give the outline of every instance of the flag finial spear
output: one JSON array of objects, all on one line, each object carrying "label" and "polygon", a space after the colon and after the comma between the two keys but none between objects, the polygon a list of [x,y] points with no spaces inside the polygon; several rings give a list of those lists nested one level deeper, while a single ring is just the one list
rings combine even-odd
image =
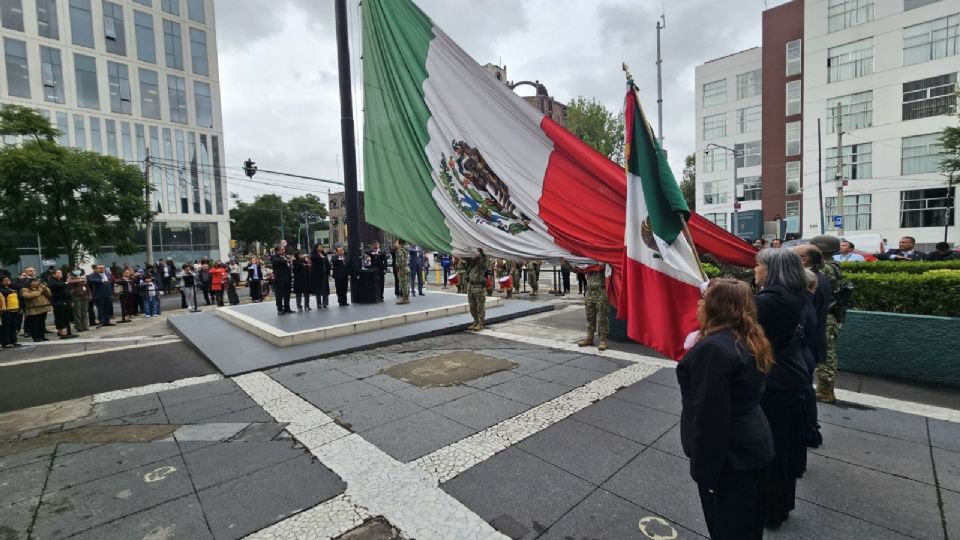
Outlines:
[{"label": "flag finial spear", "polygon": [[629,67],[624,61],[622,64],[622,68],[625,73],[626,79],[627,79],[628,87],[635,87],[634,80]]}]

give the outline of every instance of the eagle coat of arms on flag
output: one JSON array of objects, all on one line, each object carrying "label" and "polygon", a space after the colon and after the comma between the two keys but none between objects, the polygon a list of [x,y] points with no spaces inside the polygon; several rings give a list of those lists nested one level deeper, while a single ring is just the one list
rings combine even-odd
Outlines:
[{"label": "eagle coat of arms on flag", "polygon": [[511,200],[508,186],[502,180],[490,167],[478,149],[463,141],[455,141],[451,143],[451,155],[442,154],[439,163],[439,178],[441,186],[464,215],[478,224],[485,224],[514,235],[530,230],[529,218],[519,211]]}]

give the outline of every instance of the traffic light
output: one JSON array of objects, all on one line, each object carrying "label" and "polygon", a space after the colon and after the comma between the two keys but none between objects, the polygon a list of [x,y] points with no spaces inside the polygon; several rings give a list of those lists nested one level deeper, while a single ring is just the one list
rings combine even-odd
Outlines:
[{"label": "traffic light", "polygon": [[243,163],[243,169],[246,176],[252,179],[257,171],[256,163],[249,158]]}]

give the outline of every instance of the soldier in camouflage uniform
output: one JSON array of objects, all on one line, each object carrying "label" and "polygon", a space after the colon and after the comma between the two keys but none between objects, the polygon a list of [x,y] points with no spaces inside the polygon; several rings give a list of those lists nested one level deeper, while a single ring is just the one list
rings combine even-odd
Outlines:
[{"label": "soldier in camouflage uniform", "polygon": [[535,297],[538,293],[539,281],[539,277],[542,261],[529,261],[527,264],[527,270],[528,278],[530,283],[531,291],[530,295]]},{"label": "soldier in camouflage uniform", "polygon": [[409,254],[406,242],[398,239],[395,244],[396,249],[395,256],[395,266],[397,270],[397,278],[402,298],[395,303],[399,304],[409,304],[410,286],[410,272],[408,264],[409,260]]},{"label": "soldier in camouflage uniform", "polygon": [[519,294],[523,276],[522,271],[523,261],[513,261],[512,264],[511,275],[513,279],[513,292],[518,293]]},{"label": "soldier in camouflage uniform", "polygon": [[607,297],[604,287],[604,265],[600,265],[577,271],[584,273],[587,281],[587,288],[585,296],[585,302],[588,331],[587,337],[577,343],[580,347],[593,346],[595,335],[599,338],[598,350],[602,351],[607,349],[608,323],[609,310]]},{"label": "soldier in camouflage uniform", "polygon": [[[838,368],[838,362],[836,352],[836,345],[839,331],[841,328],[846,306],[841,305],[833,298],[827,320],[827,347],[826,360],[817,365],[815,372],[816,380],[816,400],[826,403],[834,403],[836,399],[834,391]],[[843,278],[839,265],[833,258],[834,254],[839,251],[839,239],[833,236],[822,235],[813,238],[810,243],[819,248],[823,255],[824,264],[822,272],[829,279],[833,293],[838,290],[838,285]]]},{"label": "soldier in camouflage uniform", "polygon": [[465,260],[457,257],[455,259],[455,264],[456,274],[459,276],[459,280],[457,284],[457,294],[466,294],[467,290],[467,273]]},{"label": "soldier in camouflage uniform", "polygon": [[478,331],[483,329],[485,317],[485,288],[486,274],[488,266],[488,260],[481,249],[478,249],[475,257],[466,260],[468,284],[468,298],[471,314],[474,320],[474,324],[467,328],[471,331]]}]

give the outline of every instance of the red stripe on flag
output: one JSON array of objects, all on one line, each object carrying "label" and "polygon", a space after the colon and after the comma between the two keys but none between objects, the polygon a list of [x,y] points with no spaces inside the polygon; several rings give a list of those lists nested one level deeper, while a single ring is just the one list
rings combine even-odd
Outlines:
[{"label": "red stripe on flag", "polygon": [[675,360],[679,360],[685,352],[683,346],[685,337],[700,327],[696,317],[696,309],[700,295],[699,289],[669,276],[625,256],[623,278],[631,297],[622,303],[618,318],[627,320],[629,337]]}]

